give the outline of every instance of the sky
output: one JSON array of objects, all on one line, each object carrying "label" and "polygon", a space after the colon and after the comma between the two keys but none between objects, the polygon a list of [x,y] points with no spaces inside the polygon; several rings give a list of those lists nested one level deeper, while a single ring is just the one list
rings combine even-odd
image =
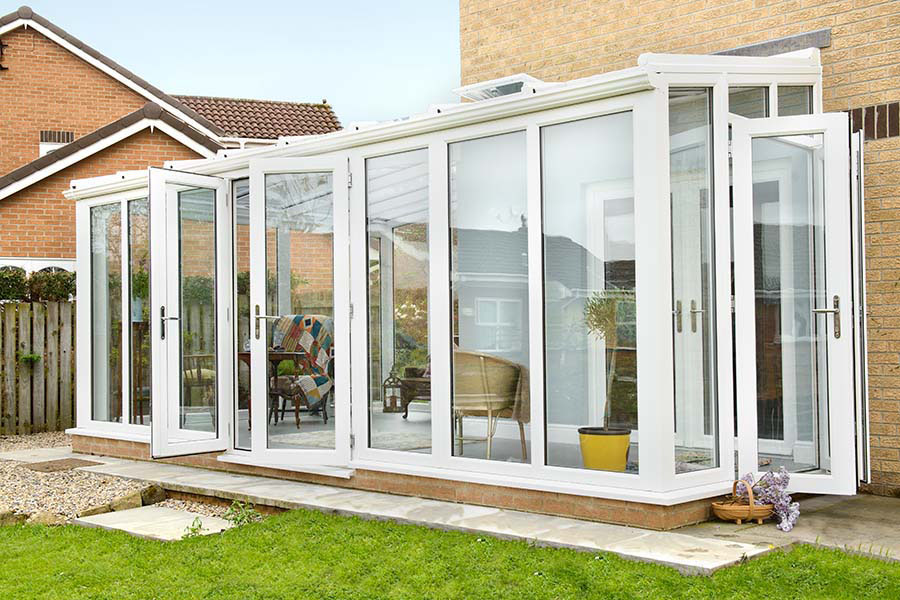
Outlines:
[{"label": "sky", "polygon": [[[36,12],[167,93],[312,102],[328,100],[343,123],[398,118],[423,112],[429,104],[458,101],[450,90],[460,85],[458,0],[359,0],[233,1],[156,0],[152,2],[80,0],[32,0],[28,5]],[[21,2],[0,7],[0,15],[15,11]]]}]

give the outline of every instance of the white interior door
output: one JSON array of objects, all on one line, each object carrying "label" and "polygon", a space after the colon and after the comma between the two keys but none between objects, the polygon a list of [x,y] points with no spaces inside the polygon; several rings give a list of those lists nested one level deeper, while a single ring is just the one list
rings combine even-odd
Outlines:
[{"label": "white interior door", "polygon": [[250,280],[251,334],[250,345],[252,453],[269,464],[345,466],[350,456],[350,319],[348,179],[347,158],[276,158],[250,162]]},{"label": "white interior door", "polygon": [[230,280],[230,252],[219,251],[230,248],[226,183],[222,178],[151,168],[149,172],[152,241],[151,246],[152,278],[151,282],[152,386],[152,456],[162,457],[225,450],[228,444],[228,406],[232,390],[228,289],[223,283]]},{"label": "white interior door", "polygon": [[854,436],[854,312],[852,292],[848,116],[838,113],[734,121],[733,128],[734,204],[734,254],[739,472],[757,474],[784,466],[792,475],[791,489],[797,491],[853,495],[857,487]]}]

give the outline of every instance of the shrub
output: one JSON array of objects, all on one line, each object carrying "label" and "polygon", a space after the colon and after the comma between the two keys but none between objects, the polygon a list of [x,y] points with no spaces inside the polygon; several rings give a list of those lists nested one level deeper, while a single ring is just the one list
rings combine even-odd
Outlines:
[{"label": "shrub", "polygon": [[0,300],[24,300],[27,296],[27,278],[24,270],[17,268],[2,268],[0,271]]},{"label": "shrub", "polygon": [[76,295],[76,284],[75,273],[64,271],[49,272],[45,271],[38,271],[30,275],[27,283],[28,297],[32,302],[49,301],[67,301]]}]

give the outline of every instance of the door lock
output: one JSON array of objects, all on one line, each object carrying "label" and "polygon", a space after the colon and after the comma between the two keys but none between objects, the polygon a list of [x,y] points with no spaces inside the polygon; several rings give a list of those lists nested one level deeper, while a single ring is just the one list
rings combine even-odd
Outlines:
[{"label": "door lock", "polygon": [[692,332],[697,332],[697,315],[700,314],[705,313],[705,309],[698,309],[696,300],[691,300],[690,316],[691,320],[691,328]]},{"label": "door lock", "polygon": [[280,318],[279,316],[260,314],[260,307],[257,303],[255,306],[255,338],[260,340],[260,320],[276,320]]},{"label": "door lock", "polygon": [[833,295],[833,308],[828,308],[812,309],[812,312],[818,314],[832,314],[834,318],[834,338],[839,339],[841,336],[840,305],[840,300],[838,295]]},{"label": "door lock", "polygon": [[177,320],[180,318],[177,316],[166,316],[166,309],[164,304],[160,308],[160,321],[161,327],[160,331],[161,339],[164,340],[166,335],[166,322],[170,320]]}]

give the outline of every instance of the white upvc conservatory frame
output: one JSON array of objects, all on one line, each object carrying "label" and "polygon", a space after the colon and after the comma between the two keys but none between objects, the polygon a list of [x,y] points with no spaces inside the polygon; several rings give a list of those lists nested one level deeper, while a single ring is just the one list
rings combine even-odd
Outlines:
[{"label": "white upvc conservatory frame", "polygon": [[[348,467],[667,505],[708,497],[730,490],[734,465],[730,256],[725,242],[731,238],[728,210],[715,210],[714,232],[719,251],[715,253],[716,345],[716,390],[719,438],[719,467],[675,475],[674,411],[654,411],[660,399],[674,396],[673,377],[653,377],[654,365],[673,365],[670,208],[668,202],[644,203],[640,199],[669,197],[668,88],[711,88],[713,101],[713,192],[720,208],[729,196],[728,87],[767,86],[771,115],[777,114],[778,86],[812,86],[814,114],[822,110],[821,68],[817,49],[776,57],[641,55],[638,67],[481,102],[463,104],[405,120],[314,137],[284,139],[276,147],[220,151],[218,158],[173,162],[166,167],[233,180],[250,176],[252,160],[290,157],[346,158],[354,179],[365,180],[365,159],[427,147],[429,154],[429,238],[432,249],[429,273],[429,314],[432,336],[432,387],[436,390],[431,403],[433,453],[425,454],[366,448],[367,432],[368,383],[366,369],[353,369],[352,427],[358,441],[350,456]],[[540,128],[548,125],[634,109],[634,176],[636,229],[638,370],[639,474],[614,473],[544,465],[544,402],[531,402],[531,455],[528,463],[496,462],[452,456],[450,424],[450,291],[449,260],[445,260],[449,236],[447,162],[448,143],[514,131],[526,132],[529,314],[533,323],[543,323],[543,278]],[[147,174],[142,171],[76,181],[66,196],[77,201],[78,232],[89,231],[89,207],[147,196]],[[73,433],[148,442],[149,427],[91,421],[90,415],[90,353],[78,354],[78,426]],[[366,259],[365,185],[353,185],[349,191],[351,301],[357,308],[367,306],[366,274],[355,272]],[[543,326],[529,328],[531,397],[544,399]],[[366,318],[351,320],[352,363],[367,364]],[[79,237],[78,290],[90,290],[89,235]],[[274,467],[251,452],[236,449],[231,435],[229,451],[219,457],[221,461]],[[79,322],[89,322],[90,302],[83,295],[78,310]],[[78,328],[78,348],[90,348],[90,330],[84,326]],[[279,461],[279,467],[317,472],[311,465],[289,467]]]}]

